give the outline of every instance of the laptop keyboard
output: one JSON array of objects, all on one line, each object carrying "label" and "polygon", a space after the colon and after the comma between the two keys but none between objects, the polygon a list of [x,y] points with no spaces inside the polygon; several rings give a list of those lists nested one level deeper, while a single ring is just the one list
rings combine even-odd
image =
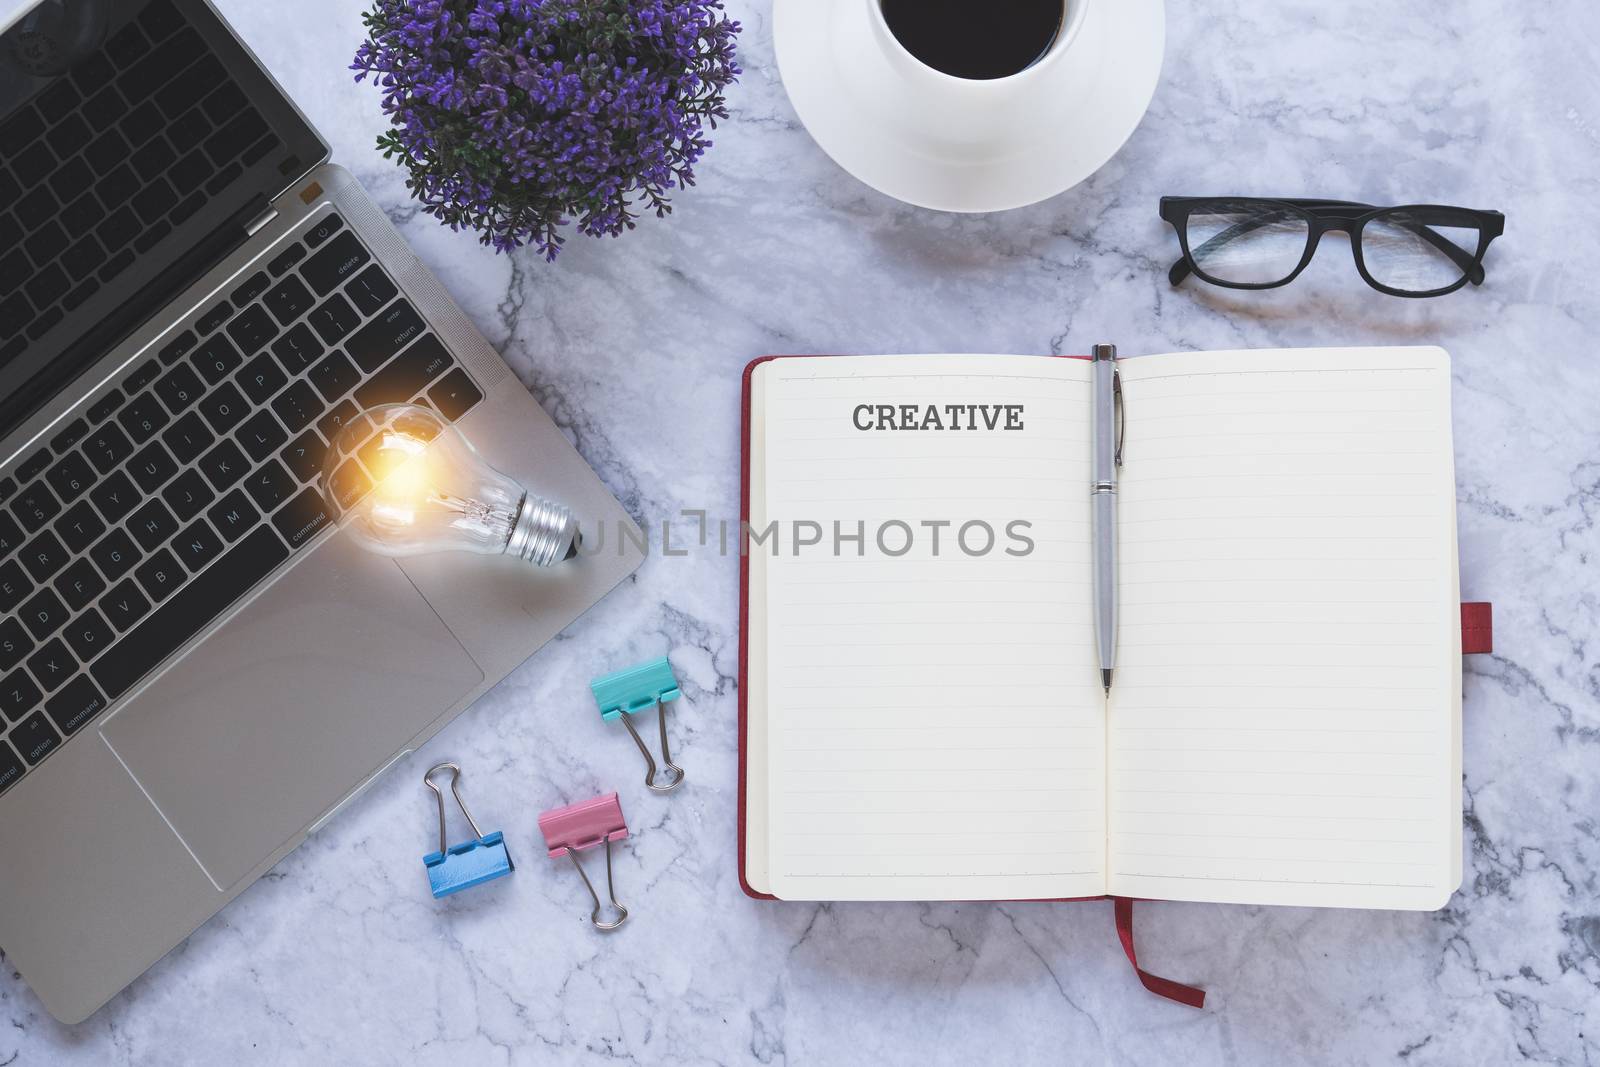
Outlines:
[{"label": "laptop keyboard", "polygon": [[[283,562],[302,550],[330,521],[316,484],[329,440],[363,408],[416,400],[455,420],[483,397],[358,237],[330,212],[311,221],[224,298],[202,309],[152,356],[88,402],[46,444],[0,473],[0,793],[4,792]],[[358,468],[343,495],[364,493]]]},{"label": "laptop keyboard", "polygon": [[281,143],[216,57],[168,0],[156,0],[63,78],[0,123],[0,366],[14,359],[187,219]]}]

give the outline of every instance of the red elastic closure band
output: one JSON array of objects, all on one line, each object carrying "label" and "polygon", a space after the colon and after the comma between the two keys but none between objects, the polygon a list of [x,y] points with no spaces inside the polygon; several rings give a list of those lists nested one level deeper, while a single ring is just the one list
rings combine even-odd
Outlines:
[{"label": "red elastic closure band", "polygon": [[1493,633],[1492,604],[1487,602],[1463,602],[1461,606],[1462,654],[1486,654],[1493,652]]},{"label": "red elastic closure band", "polygon": [[1133,939],[1132,920],[1133,899],[1124,897],[1113,897],[1116,929],[1128,959],[1133,966],[1142,985],[1151,992],[1163,997],[1194,1008],[1203,1008],[1206,994],[1203,990],[1153,975],[1139,967]]}]

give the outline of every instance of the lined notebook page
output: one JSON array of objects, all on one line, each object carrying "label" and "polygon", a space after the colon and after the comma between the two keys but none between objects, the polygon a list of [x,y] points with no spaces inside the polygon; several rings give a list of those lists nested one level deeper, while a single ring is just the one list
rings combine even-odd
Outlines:
[{"label": "lined notebook page", "polygon": [[[782,553],[753,567],[752,630],[764,650],[763,691],[750,693],[752,722],[764,717],[768,880],[771,892],[785,899],[984,899],[1095,895],[1104,892],[1104,699],[1097,682],[1088,613],[1087,367],[1080,361],[1016,357],[840,357],[775,361],[758,368],[762,470],[757,528],[776,518],[783,536]],[[854,408],[861,405],[1023,404],[1023,430],[862,432],[853,425]],[[996,529],[996,550],[970,558],[954,542],[957,525],[981,519]],[[879,526],[898,519],[917,534],[910,552],[892,558],[875,541]],[[826,532],[823,545],[793,555],[787,529],[796,520],[815,522]],[[1007,523],[1027,520],[1034,550],[1022,558],[1005,554]],[[847,534],[863,524],[866,545],[834,555],[830,541],[836,521]],[[923,521],[948,521],[937,558]],[[898,552],[905,538],[896,533],[886,547]],[[762,770],[752,760],[752,788]]]},{"label": "lined notebook page", "polygon": [[1459,766],[1459,626],[1448,356],[1434,348],[1185,354],[1132,359],[1123,366],[1128,426],[1121,494],[1121,613],[1119,660],[1109,711],[1109,886],[1115,895],[1229,902],[1396,908],[1440,908],[1459,881],[1461,822]]}]

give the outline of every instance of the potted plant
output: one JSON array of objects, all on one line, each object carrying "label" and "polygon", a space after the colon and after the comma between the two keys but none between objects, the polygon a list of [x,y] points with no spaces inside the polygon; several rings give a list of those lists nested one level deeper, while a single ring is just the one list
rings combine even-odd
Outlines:
[{"label": "potted plant", "polygon": [[734,44],[740,25],[725,14],[721,0],[377,0],[363,18],[368,34],[351,63],[358,82],[369,77],[379,86],[391,128],[378,138],[379,149],[409,171],[406,184],[425,211],[456,230],[469,229],[499,252],[530,244],[553,261],[564,243],[564,226],[596,237],[631,230],[642,211],[667,215],[671,190],[694,184],[693,167],[711,143],[706,133],[729,114],[722,94],[739,76]]}]

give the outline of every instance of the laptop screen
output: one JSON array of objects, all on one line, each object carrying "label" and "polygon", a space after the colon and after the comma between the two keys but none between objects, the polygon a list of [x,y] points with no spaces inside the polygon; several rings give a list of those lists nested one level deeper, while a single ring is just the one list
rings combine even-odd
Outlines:
[{"label": "laptop screen", "polygon": [[220,255],[219,234],[234,217],[275,197],[327,154],[324,145],[205,0],[45,0],[32,4],[0,37],[0,434],[13,427],[161,307]]}]

